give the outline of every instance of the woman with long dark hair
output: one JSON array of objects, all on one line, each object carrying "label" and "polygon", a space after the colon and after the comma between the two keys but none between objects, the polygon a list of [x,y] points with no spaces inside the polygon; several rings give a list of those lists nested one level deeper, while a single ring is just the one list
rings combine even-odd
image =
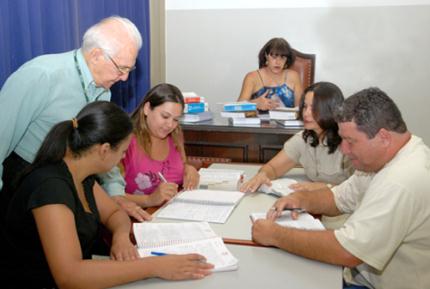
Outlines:
[{"label": "woman with long dark hair", "polygon": [[[105,288],[149,277],[158,277],[168,279],[191,279],[202,278],[209,274],[212,265],[206,263],[204,257],[195,254],[144,258],[139,260],[137,251],[130,240],[129,233],[131,224],[128,216],[103,190],[96,181],[95,175],[109,170],[119,162],[124,155],[130,142],[132,129],[132,124],[127,114],[111,102],[100,101],[91,103],[84,107],[75,118],[59,123],[53,127],[46,137],[39,150],[34,161],[19,180],[18,187],[9,204],[2,233],[2,275],[19,288]],[[92,249],[99,232],[101,223],[112,232],[111,260],[91,260]]]},{"label": "woman with long dark hair", "polygon": [[314,183],[301,183],[292,185],[292,188],[298,190],[309,190],[316,189],[327,184],[330,186],[340,183],[346,179],[352,174],[353,170],[348,158],[343,155],[340,150],[341,138],[338,133],[338,126],[334,118],[336,108],[340,106],[344,99],[342,92],[335,84],[328,82],[318,82],[308,87],[304,92],[300,106],[299,115],[304,123],[304,130],[298,133],[291,138],[284,144],[284,148],[273,158],[259,170],[258,174],[254,176],[251,180],[242,185],[241,190],[252,192],[256,190],[263,184],[271,185],[270,181],[282,176],[297,165],[301,165],[304,169],[305,175]]}]

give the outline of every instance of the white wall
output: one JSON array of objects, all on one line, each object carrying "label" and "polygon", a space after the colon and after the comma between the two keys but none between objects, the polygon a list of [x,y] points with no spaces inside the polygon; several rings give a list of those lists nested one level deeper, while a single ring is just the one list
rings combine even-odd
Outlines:
[{"label": "white wall", "polygon": [[[430,94],[426,85],[430,80],[430,8],[429,1],[413,1],[412,4],[427,2],[427,5],[399,6],[399,0],[391,2],[391,6],[344,7],[325,5],[316,5],[312,8],[263,8],[241,9],[235,6],[228,9],[196,9],[196,3],[213,3],[204,1],[166,1],[166,81],[176,84],[184,91],[194,91],[207,98],[213,110],[218,111],[221,107],[215,103],[234,100],[238,97],[244,75],[248,72],[257,68],[257,54],[261,47],[272,37],[285,37],[293,47],[303,52],[316,54],[316,81],[324,80],[333,82],[339,85],[346,96],[368,86],[377,86],[384,90],[396,101],[411,131],[424,138],[425,142],[430,146],[430,131],[427,127],[430,102]],[[326,0],[313,0],[325,4],[334,2]],[[354,4],[359,0],[348,0]],[[384,0],[383,5],[391,1]],[[235,3],[242,1],[228,1]],[[183,6],[177,5],[182,2]]]}]

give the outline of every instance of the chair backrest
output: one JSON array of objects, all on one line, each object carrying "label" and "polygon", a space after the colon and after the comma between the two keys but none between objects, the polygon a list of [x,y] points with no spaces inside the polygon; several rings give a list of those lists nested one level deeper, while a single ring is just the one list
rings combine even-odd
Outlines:
[{"label": "chair backrest", "polygon": [[314,80],[315,68],[315,54],[306,54],[293,49],[294,52],[296,56],[296,58],[294,64],[289,68],[298,72],[303,86],[303,89],[305,89],[312,84],[313,84]]}]

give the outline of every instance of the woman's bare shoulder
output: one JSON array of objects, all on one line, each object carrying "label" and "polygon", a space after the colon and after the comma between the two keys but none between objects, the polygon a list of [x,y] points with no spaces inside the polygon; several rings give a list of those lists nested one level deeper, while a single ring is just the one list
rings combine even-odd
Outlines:
[{"label": "woman's bare shoulder", "polygon": [[300,79],[299,74],[298,72],[292,69],[287,69],[287,74],[288,78],[293,79]]}]

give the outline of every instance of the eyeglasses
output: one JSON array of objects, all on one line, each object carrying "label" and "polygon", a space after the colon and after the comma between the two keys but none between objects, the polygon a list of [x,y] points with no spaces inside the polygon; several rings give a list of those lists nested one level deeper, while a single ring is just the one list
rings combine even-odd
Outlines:
[{"label": "eyeglasses", "polygon": [[106,55],[114,65],[118,71],[121,75],[129,73],[137,68],[135,67],[137,66],[130,67],[120,66],[114,61],[110,55],[106,54]]}]

